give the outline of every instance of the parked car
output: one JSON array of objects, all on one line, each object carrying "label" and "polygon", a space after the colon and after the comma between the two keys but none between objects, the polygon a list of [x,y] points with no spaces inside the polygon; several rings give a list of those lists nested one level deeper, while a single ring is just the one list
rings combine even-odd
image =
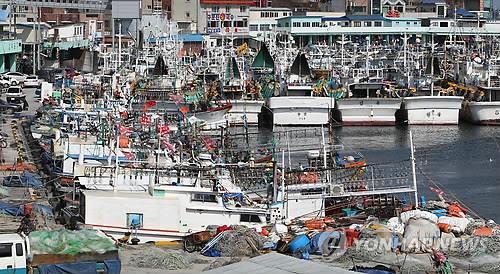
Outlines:
[{"label": "parked car", "polygon": [[4,75],[0,75],[0,86],[4,88],[8,88],[11,84],[11,82],[8,78],[3,76]]},{"label": "parked car", "polygon": [[24,82],[26,79],[26,75],[23,74],[18,72],[8,72],[3,74],[11,83],[11,85],[18,85],[24,83]]},{"label": "parked car", "polygon": [[11,86],[7,89],[6,96],[9,97],[20,97],[25,96],[21,87],[19,86]]},{"label": "parked car", "polygon": [[22,105],[14,104],[9,103],[2,99],[0,99],[0,113],[8,113],[21,112],[22,110]]},{"label": "parked car", "polygon": [[23,84],[24,87],[38,87],[40,85],[40,81],[38,77],[39,76],[34,75],[31,75],[27,76]]}]

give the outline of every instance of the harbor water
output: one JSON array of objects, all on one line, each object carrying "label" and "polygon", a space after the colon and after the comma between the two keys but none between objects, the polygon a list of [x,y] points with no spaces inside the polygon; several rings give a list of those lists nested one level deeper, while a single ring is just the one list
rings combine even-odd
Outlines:
[{"label": "harbor water", "polygon": [[[354,127],[337,127],[333,128],[334,143],[343,145],[343,151],[361,153],[366,159],[368,164],[391,163],[397,164],[410,158],[410,131],[412,131],[415,148],[417,182],[419,194],[429,200],[438,198],[436,194],[430,187],[443,190],[447,198],[459,201],[463,203],[483,218],[499,221],[498,200],[500,196],[500,139],[500,127],[490,126],[480,126],[463,123],[451,126],[408,126],[404,125],[390,126]],[[274,137],[278,145],[286,151],[291,150],[320,150],[322,141],[321,128],[274,127]],[[251,128],[250,132],[258,136],[254,142],[250,141],[250,147],[272,143],[273,135],[271,129],[261,128]],[[284,159],[286,165],[290,162],[292,166],[306,165],[306,153],[293,153],[289,161],[286,152],[282,160],[281,155],[276,158],[279,165]],[[327,130],[325,129],[325,142],[328,142]],[[286,131],[289,135],[279,134],[275,133]]]}]

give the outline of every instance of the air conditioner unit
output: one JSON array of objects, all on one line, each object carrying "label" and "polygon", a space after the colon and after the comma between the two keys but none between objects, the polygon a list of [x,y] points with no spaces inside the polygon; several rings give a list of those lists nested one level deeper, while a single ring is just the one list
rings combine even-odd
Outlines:
[{"label": "air conditioner unit", "polygon": [[344,188],[344,186],[339,184],[336,184],[331,186],[331,194],[334,195],[343,195],[345,193]]}]

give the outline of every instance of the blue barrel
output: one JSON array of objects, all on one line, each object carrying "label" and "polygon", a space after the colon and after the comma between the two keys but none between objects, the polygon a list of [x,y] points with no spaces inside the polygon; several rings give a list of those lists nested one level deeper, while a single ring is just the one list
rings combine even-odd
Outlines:
[{"label": "blue barrel", "polygon": [[289,243],[288,247],[289,251],[293,253],[303,248],[310,243],[310,239],[304,234],[303,234],[296,237]]}]

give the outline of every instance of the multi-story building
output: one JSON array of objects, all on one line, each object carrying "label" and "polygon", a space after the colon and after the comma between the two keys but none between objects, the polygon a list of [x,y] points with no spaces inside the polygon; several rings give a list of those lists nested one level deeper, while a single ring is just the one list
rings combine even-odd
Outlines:
[{"label": "multi-story building", "polygon": [[292,15],[292,11],[288,8],[271,8],[250,8],[249,13],[249,33],[251,37],[258,38],[263,38],[266,32],[275,31],[277,24],[277,19],[287,17]]},{"label": "multi-story building", "polygon": [[177,22],[180,33],[191,33],[200,32],[199,21],[203,14],[200,3],[200,0],[175,0],[171,2],[171,19],[176,22]]},{"label": "multi-story building", "polygon": [[212,35],[230,35],[239,37],[244,36],[248,36],[249,28],[248,30],[249,8],[256,5],[256,2],[252,0],[200,0],[201,10],[201,15],[198,22],[198,32],[211,34]]}]

